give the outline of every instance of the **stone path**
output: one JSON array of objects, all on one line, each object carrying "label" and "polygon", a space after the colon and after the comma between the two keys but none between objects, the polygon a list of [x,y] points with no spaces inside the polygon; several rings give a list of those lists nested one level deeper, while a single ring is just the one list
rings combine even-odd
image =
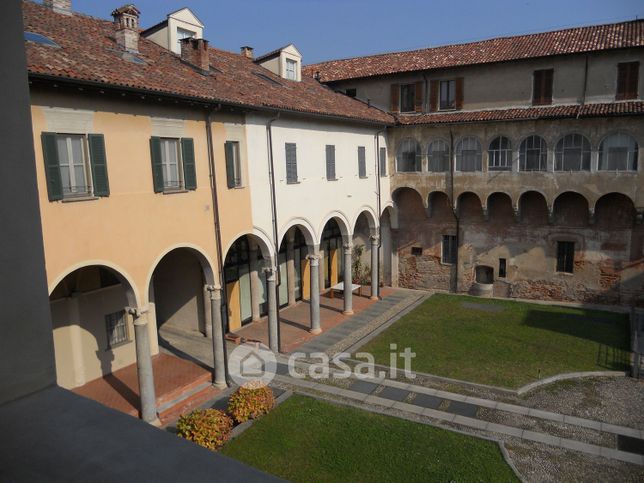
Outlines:
[{"label": "stone path", "polygon": [[[545,444],[640,465],[644,465],[644,431],[632,428],[511,404],[424,387],[385,378],[357,378],[353,375],[349,380],[335,381],[332,374],[329,380],[317,382],[313,380],[290,377],[286,366],[282,357],[278,369],[277,381],[307,392],[319,393],[379,408],[390,408],[409,414],[428,418],[439,423],[449,423],[460,427],[481,431],[501,439],[512,437]],[[480,408],[521,415],[526,418],[543,420],[590,429],[598,432],[616,435],[617,447],[607,447],[541,432],[526,429],[508,424],[500,424],[487,421],[479,417]],[[303,374],[308,370],[309,364],[299,361],[296,365]],[[348,387],[340,387],[334,383],[346,385],[348,381]]]}]

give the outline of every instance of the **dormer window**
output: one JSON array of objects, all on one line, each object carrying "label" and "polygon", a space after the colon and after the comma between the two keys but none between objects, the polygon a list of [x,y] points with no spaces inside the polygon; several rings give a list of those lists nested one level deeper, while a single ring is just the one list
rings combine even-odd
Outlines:
[{"label": "dormer window", "polygon": [[184,39],[188,38],[192,38],[196,36],[196,33],[189,30],[178,27],[177,30],[177,39],[178,51],[181,52],[181,41]]},{"label": "dormer window", "polygon": [[286,78],[290,80],[297,80],[297,61],[290,59],[286,59]]}]

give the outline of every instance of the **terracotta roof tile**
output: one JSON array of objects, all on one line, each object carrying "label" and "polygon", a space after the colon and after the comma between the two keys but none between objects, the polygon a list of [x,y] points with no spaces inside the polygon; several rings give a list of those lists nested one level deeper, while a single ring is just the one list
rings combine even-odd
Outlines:
[{"label": "terracotta roof tile", "polygon": [[550,32],[499,38],[474,42],[409,51],[335,60],[305,66],[304,72],[312,77],[319,71],[321,82],[329,82],[399,73],[523,59],[612,49],[644,46],[644,19],[620,23],[574,28]]},{"label": "terracotta roof tile", "polygon": [[644,115],[644,101],[628,101],[626,102],[603,103],[580,105],[570,105],[534,107],[474,111],[460,111],[414,115],[399,115],[397,118],[400,124],[405,125],[461,123],[474,122],[507,121],[567,118],[582,118],[606,116],[633,115]]},{"label": "terracotta roof tile", "polygon": [[115,27],[113,22],[79,14],[61,15],[39,4],[27,0],[23,4],[24,30],[47,36],[58,44],[60,48],[30,41],[26,42],[28,71],[31,76],[43,76],[136,89],[168,95],[182,96],[204,101],[260,108],[268,108],[381,123],[393,123],[393,117],[378,109],[334,91],[307,77],[300,82],[283,79],[241,55],[210,48],[211,65],[216,69],[207,77],[181,61],[177,55],[144,38],[139,41],[139,53],[134,58],[118,49],[115,39]]}]

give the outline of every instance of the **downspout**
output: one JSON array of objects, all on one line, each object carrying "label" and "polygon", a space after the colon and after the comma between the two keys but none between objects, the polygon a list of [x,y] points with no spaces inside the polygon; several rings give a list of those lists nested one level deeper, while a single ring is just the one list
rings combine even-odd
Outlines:
[{"label": "downspout", "polygon": [[[386,133],[387,128],[386,126],[380,130],[375,133],[376,153],[376,161],[377,191],[376,196],[377,194],[378,236],[378,252],[377,257],[378,263],[378,267],[380,270],[380,255],[382,244],[382,232],[381,221],[380,219],[382,214],[381,211],[381,183],[380,176],[381,178],[380,165],[380,154],[379,137],[381,133]],[[380,281],[380,274],[378,274],[378,281]]]},{"label": "downspout", "polygon": [[276,195],[273,148],[272,131],[272,124],[280,118],[280,112],[277,112],[275,117],[271,118],[266,125],[268,149],[268,162],[271,200],[272,227],[275,251],[275,260],[277,275],[277,280],[275,286],[276,294],[277,329],[277,347],[281,348],[281,342],[280,317],[279,288],[282,282],[278,264],[279,256],[279,245],[277,219]]},{"label": "downspout", "polygon": [[458,268],[459,260],[460,234],[460,217],[458,211],[458,207],[454,199],[454,139],[452,130],[450,128],[450,173],[449,177],[450,183],[450,198],[453,205],[453,210],[456,221],[456,250],[455,254],[456,258],[455,263],[455,272],[454,281],[452,289],[454,293],[458,293],[458,280],[459,272]]},{"label": "downspout", "polygon": [[585,58],[584,79],[580,109],[578,111],[577,116],[578,120],[581,114],[581,113],[586,101],[587,89],[587,85],[589,65],[589,56],[590,55],[586,54]]},{"label": "downspout", "polygon": [[[223,301],[227,299],[225,291],[225,285],[223,282],[223,254],[222,247],[221,226],[219,212],[219,206],[215,163],[214,148],[211,125],[212,123],[212,112],[221,110],[221,103],[214,108],[209,108],[206,114],[206,141],[207,139],[209,174],[213,208],[213,216],[215,228],[217,259],[218,281],[222,291],[222,307],[227,306]],[[224,318],[222,317],[221,331],[222,335],[224,355],[224,365],[225,379],[229,384],[228,358],[226,341],[225,337],[226,333],[224,326]]]},{"label": "downspout", "polygon": [[427,76],[425,72],[424,73],[423,71],[422,76],[424,80],[424,95],[423,108],[423,112],[429,111],[429,104],[427,107],[427,111],[425,111],[424,106],[425,108],[425,102],[429,103],[429,84]]}]

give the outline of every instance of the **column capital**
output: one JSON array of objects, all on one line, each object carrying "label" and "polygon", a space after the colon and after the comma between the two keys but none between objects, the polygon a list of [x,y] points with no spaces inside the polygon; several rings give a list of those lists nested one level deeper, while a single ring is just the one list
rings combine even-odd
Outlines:
[{"label": "column capital", "polygon": [[222,289],[219,285],[215,284],[216,285],[207,285],[209,284],[205,285],[205,289],[210,292],[221,291]]},{"label": "column capital", "polygon": [[275,267],[264,267],[263,270],[266,276],[267,280],[271,281],[275,280],[276,275],[276,271],[277,271]]},{"label": "column capital", "polygon": [[309,260],[310,264],[313,266],[318,266],[319,264],[320,256],[316,254],[310,255],[312,254],[310,254],[306,256],[306,259]]},{"label": "column capital", "polygon": [[136,326],[143,326],[147,325],[148,321],[145,315],[150,311],[148,306],[141,308],[127,306],[124,309],[126,313],[132,316],[133,320],[133,324]]},{"label": "column capital", "polygon": [[374,245],[379,244],[380,240],[380,236],[378,235],[372,235],[370,236],[371,244]]},{"label": "column capital", "polygon": [[353,244],[351,243],[344,243],[343,245],[344,253],[345,255],[349,255],[352,254],[353,246]]}]

